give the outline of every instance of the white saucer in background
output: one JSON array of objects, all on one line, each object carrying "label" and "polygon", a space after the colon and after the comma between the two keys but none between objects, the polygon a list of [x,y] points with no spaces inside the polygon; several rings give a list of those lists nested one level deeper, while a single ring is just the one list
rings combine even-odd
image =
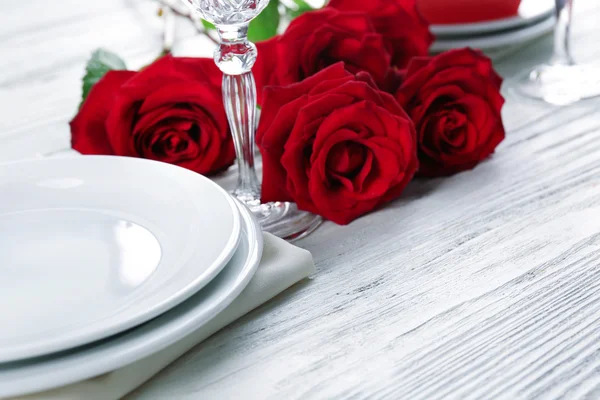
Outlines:
[{"label": "white saucer in background", "polygon": [[490,50],[513,45],[519,45],[538,38],[552,31],[555,24],[555,16],[544,19],[537,23],[523,28],[500,32],[500,33],[469,37],[440,38],[435,41],[429,50],[435,53],[457,48],[470,47],[475,49]]}]

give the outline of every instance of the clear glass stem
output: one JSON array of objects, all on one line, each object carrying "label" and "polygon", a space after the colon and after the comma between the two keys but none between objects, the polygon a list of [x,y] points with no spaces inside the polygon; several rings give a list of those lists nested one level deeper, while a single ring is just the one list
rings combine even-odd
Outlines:
[{"label": "clear glass stem", "polygon": [[222,86],[223,100],[234,142],[239,171],[237,188],[232,193],[236,197],[252,209],[252,208],[260,205],[260,185],[254,168],[255,128],[257,99],[255,81],[251,71],[252,67],[256,61],[257,53],[255,45],[247,40],[248,23],[232,25],[217,25],[217,29],[220,39],[220,44],[214,55],[216,64],[224,74]]},{"label": "clear glass stem", "polygon": [[570,38],[573,0],[555,0],[556,8],[557,23],[555,28],[554,41],[554,50],[551,62],[551,64],[558,65],[573,65],[574,63],[570,49]]},{"label": "clear glass stem", "polygon": [[256,102],[256,90],[254,78],[251,71],[240,75],[223,75],[223,98],[234,141],[239,172],[237,186],[233,193],[236,197],[251,207],[260,204],[260,186],[255,170],[254,161]]}]

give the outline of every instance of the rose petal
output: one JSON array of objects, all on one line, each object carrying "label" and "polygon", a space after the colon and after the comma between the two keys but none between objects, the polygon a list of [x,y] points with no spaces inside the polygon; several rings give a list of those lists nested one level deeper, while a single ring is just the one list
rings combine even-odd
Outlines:
[{"label": "rose petal", "polygon": [[132,71],[110,71],[92,87],[88,96],[77,115],[70,123],[72,148],[83,154],[102,154],[111,155],[116,154],[108,139],[106,129],[106,122],[109,113],[113,105],[118,92],[122,85],[128,80],[136,74]]}]

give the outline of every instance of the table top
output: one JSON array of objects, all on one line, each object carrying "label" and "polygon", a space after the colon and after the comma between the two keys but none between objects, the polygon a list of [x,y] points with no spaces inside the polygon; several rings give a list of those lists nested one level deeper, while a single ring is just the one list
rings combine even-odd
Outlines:
[{"label": "table top", "polygon": [[[493,157],[473,170],[445,179],[415,180],[399,200],[344,227],[328,222],[297,244],[313,252],[317,273],[202,343],[129,396],[133,399],[259,398],[263,399],[398,398],[423,399],[446,398],[600,398],[600,150],[600,99],[565,107],[553,107],[516,98],[506,89],[507,103],[503,112],[508,135]],[[92,51],[101,46],[122,55],[133,68],[153,60],[161,46],[161,22],[156,16],[156,4],[146,0],[60,1],[27,0],[2,4],[0,24],[0,161],[47,155],[69,148],[69,122],[78,107],[84,65]],[[575,2],[574,48],[578,60],[600,60],[599,3],[593,0]],[[495,63],[501,75],[508,77],[548,58],[551,45],[550,36],[503,54]],[[191,31],[178,27],[178,35],[189,35]]]}]

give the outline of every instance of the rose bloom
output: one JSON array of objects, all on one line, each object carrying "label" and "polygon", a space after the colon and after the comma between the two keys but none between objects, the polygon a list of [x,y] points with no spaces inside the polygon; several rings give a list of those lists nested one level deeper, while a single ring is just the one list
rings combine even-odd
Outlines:
[{"label": "rose bloom", "polygon": [[416,139],[414,126],[405,112],[390,94],[380,91],[367,73],[361,72],[356,75],[349,72],[342,63],[337,63],[298,83],[280,87],[272,86],[265,89],[265,99],[257,135],[257,142],[263,156],[263,180],[262,191],[263,201],[295,201],[300,208],[320,215],[339,224],[344,224],[399,196],[417,170]]},{"label": "rose bloom", "polygon": [[417,128],[420,167],[419,174],[426,176],[437,176],[448,175],[473,168],[481,161],[488,157],[505,137],[505,132],[501,116],[501,109],[505,101],[500,92],[502,78],[494,71],[491,61],[480,52],[468,49],[450,51],[431,58],[416,58],[412,60],[405,74],[405,80],[395,96],[409,114]]},{"label": "rose bloom", "polygon": [[364,71],[369,72],[377,84],[383,87],[387,86],[390,79],[394,79],[390,54],[381,35],[377,33],[368,16],[363,13],[341,12],[332,8],[326,8],[319,10],[305,13],[293,20],[284,34],[257,44],[258,57],[254,70],[259,97],[259,104],[262,104],[262,88],[267,85],[285,85],[298,82],[339,61],[343,61],[347,69],[353,73]]},{"label": "rose bloom", "polygon": [[391,64],[401,69],[406,67],[411,58],[418,56],[426,56],[434,38],[429,29],[429,24],[419,11],[416,0],[330,0],[327,6],[343,11],[352,11],[365,13],[369,16],[376,31],[383,37],[387,50],[392,55]]},{"label": "rose bloom", "polygon": [[212,59],[178,58],[166,56],[138,72],[128,71],[109,71],[92,89],[77,115],[71,122],[72,148],[84,154],[100,154],[139,157],[171,163],[205,175],[225,169],[233,163],[235,154],[221,95],[221,74]]}]

